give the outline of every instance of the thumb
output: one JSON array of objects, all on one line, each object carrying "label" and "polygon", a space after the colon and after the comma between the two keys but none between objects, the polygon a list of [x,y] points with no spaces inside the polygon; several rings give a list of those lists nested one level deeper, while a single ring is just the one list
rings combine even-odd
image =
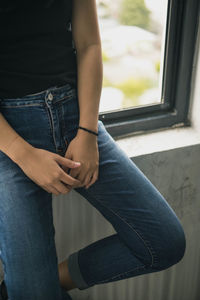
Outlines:
[{"label": "thumb", "polygon": [[55,160],[59,163],[65,167],[74,168],[79,167],[81,163],[80,162],[76,162],[72,160],[65,157],[59,156],[61,155],[56,155]]}]

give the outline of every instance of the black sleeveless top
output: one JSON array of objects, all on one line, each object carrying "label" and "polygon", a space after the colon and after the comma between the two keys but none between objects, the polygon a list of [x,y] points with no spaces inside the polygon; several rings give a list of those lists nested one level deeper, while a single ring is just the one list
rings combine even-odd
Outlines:
[{"label": "black sleeveless top", "polygon": [[71,25],[72,0],[48,0],[53,3],[46,7],[41,5],[43,0],[34,1],[26,0],[28,5],[20,5],[13,9],[7,10],[0,8],[0,98],[11,98],[22,97],[26,95],[36,93],[44,90],[52,86],[60,86],[69,83],[76,85],[77,81],[77,68],[76,53],[72,38]]}]

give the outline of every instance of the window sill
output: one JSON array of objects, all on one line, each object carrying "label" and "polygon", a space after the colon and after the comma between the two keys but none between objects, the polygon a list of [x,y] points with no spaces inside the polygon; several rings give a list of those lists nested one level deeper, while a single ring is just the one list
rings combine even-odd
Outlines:
[{"label": "window sill", "polygon": [[191,127],[183,127],[181,128],[172,128],[154,132],[142,134],[137,136],[127,137],[116,140],[116,143],[125,151],[127,155],[131,158],[142,155],[171,150],[174,149],[193,145],[200,144],[200,132],[197,128]]}]

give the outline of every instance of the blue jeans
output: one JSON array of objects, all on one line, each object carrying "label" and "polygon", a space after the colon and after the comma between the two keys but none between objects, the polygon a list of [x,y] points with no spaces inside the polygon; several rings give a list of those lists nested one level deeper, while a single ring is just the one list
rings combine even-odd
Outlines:
[{"label": "blue jeans", "polygon": [[[175,213],[166,200],[158,190],[119,146],[105,128],[103,122],[98,120],[99,176],[96,182],[86,190],[83,186],[73,189],[87,199],[112,225],[116,233],[92,243],[76,252],[70,254],[68,258],[69,272],[78,289],[82,290],[98,284],[120,280],[143,274],[161,271],[179,262],[184,256],[186,245],[185,235],[181,224]],[[7,155],[0,151],[0,251],[4,269],[4,277],[8,292],[9,300],[61,300],[68,299],[64,289],[60,285],[58,274],[58,264],[54,238],[55,230],[53,225],[52,206],[52,195],[31,180]],[[54,86],[38,93],[24,96],[20,98],[0,99],[0,110],[11,126],[27,141],[35,147],[42,148],[60,155],[64,155],[70,142],[76,135],[79,122],[79,110],[77,88],[68,83],[60,87]]]}]

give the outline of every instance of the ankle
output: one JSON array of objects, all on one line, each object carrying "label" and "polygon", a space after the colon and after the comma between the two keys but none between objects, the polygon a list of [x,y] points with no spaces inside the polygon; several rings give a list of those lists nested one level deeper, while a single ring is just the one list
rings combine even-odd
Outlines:
[{"label": "ankle", "polygon": [[67,259],[66,260],[60,263],[58,267],[59,273],[59,277],[60,283],[63,288],[67,290],[70,290],[76,288],[76,286],[74,282],[72,280],[69,273]]}]

